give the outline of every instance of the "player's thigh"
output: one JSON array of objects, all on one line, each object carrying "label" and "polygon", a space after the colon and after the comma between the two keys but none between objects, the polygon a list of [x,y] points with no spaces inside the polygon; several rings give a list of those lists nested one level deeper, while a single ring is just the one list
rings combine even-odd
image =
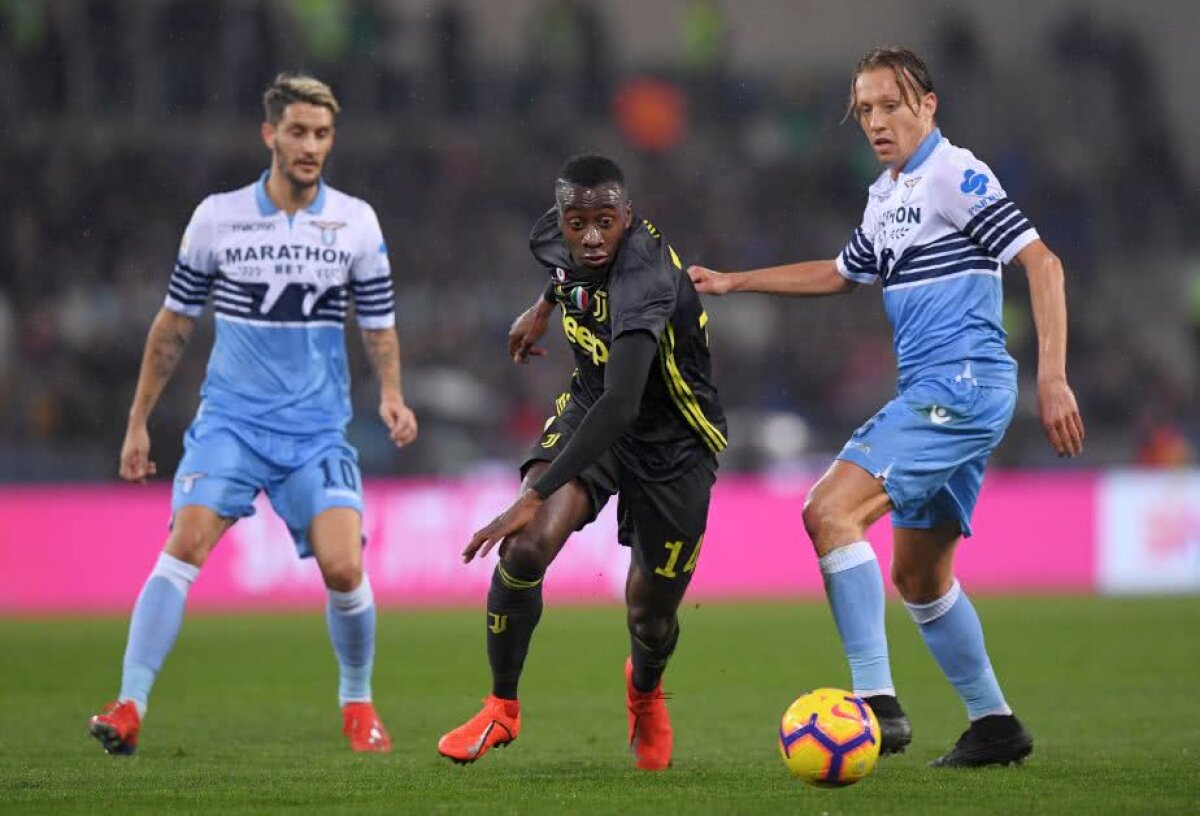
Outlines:
[{"label": "player's thigh", "polygon": [[258,491],[267,484],[270,477],[270,467],[248,439],[228,428],[223,428],[201,420],[192,425],[185,437],[185,449],[172,484],[172,521],[166,551],[173,556],[197,565],[202,564],[223,533],[238,519],[255,514],[253,501]]},{"label": "player's thigh", "polygon": [[363,569],[363,542],[361,513],[353,507],[335,506],[318,513],[312,520],[308,528],[307,539],[327,587],[334,590],[344,592],[353,590],[361,581]]},{"label": "player's thigh", "polygon": [[947,378],[932,378],[917,383],[893,400],[854,433],[838,456],[839,460],[855,464],[880,481],[894,509],[894,519],[903,526],[907,516],[924,508],[961,467],[990,453],[1000,439],[1011,415],[1013,393],[1004,389],[991,389]]},{"label": "player's thigh", "polygon": [[894,528],[893,535],[892,580],[903,599],[910,603],[929,603],[943,596],[949,591],[954,579],[953,559],[958,544],[961,539],[961,530],[957,521],[950,519],[927,529],[905,528]]},{"label": "player's thigh", "polygon": [[867,528],[891,509],[892,504],[881,479],[857,462],[837,458],[807,494],[803,511],[804,524],[821,556],[830,545],[851,543],[841,540],[837,534],[842,528],[851,527],[857,533]]},{"label": "player's thigh", "polygon": [[198,567],[203,566],[209,554],[226,531],[232,526],[236,519],[220,516],[210,508],[202,505],[185,505],[173,514],[171,529],[164,547],[165,552],[175,558]]},{"label": "player's thigh", "polygon": [[1012,416],[1016,395],[1011,389],[975,386],[966,388],[961,403],[946,411],[943,424],[934,430],[925,429],[913,435],[929,437],[928,445],[895,474],[897,489],[909,497],[904,506],[898,506],[892,516],[893,526],[899,528],[930,529],[948,522],[956,522],[961,533],[968,538],[972,533],[972,517],[982,487],[986,466],[992,452],[1001,440]]},{"label": "player's thigh", "polygon": [[[304,463],[279,477],[267,490],[273,507],[289,529],[298,553],[302,558],[314,555],[312,536],[314,520],[329,510],[340,507],[357,517],[360,528],[363,505],[361,474],[356,450],[338,435],[312,440],[312,455],[304,459]],[[349,523],[347,513],[333,515],[334,519],[344,519],[342,524],[330,524],[325,536],[337,542],[339,531],[347,536],[344,529]],[[341,545],[345,547],[361,547],[361,532]]]},{"label": "player's thigh", "polygon": [[[547,420],[543,433],[531,446],[520,469],[523,489],[530,487],[545,469],[566,447],[586,413],[586,409],[573,399],[568,391],[555,401],[556,413]],[[589,512],[578,519],[578,524],[571,532],[580,529],[595,520],[612,496],[617,492],[619,468],[614,456],[610,452],[605,452],[581,471],[577,479],[580,485],[586,491],[589,501]]]},{"label": "player's thigh", "polygon": [[[572,533],[589,523],[595,517],[596,489],[582,478],[574,478],[558,489],[543,502],[525,528],[501,541],[498,554],[515,570],[524,576],[536,576],[544,572],[557,556]],[[550,465],[545,460],[525,463],[522,489],[528,489]],[[607,497],[600,493],[602,502]]]},{"label": "player's thigh", "polygon": [[631,547],[630,567],[626,587],[626,598],[630,612],[673,613],[682,599],[698,564],[701,555],[715,473],[712,463],[705,460],[697,464],[679,478],[666,482],[651,483],[629,478],[622,485],[620,514],[621,542]]}]

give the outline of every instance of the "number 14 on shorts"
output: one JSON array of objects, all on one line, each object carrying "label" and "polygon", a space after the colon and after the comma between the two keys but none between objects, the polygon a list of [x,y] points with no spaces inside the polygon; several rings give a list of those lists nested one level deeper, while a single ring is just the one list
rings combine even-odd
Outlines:
[{"label": "number 14 on shorts", "polygon": [[[655,568],[654,573],[672,580],[678,576],[677,566],[682,555],[688,546],[687,542],[680,540],[664,542],[664,546],[666,550],[666,559],[663,565]],[[686,574],[692,573],[695,569],[703,542],[703,534],[691,548],[686,561],[683,565],[681,571]]]}]

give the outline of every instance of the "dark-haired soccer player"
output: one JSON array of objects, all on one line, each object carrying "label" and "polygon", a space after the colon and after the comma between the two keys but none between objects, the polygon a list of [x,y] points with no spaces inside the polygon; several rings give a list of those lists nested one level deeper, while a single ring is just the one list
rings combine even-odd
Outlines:
[{"label": "dark-haired soccer player", "polygon": [[677,611],[699,557],[718,454],[727,445],[724,416],[711,382],[706,314],[676,252],[652,224],[634,215],[622,171],[612,160],[584,154],[566,162],[556,183],[556,204],[535,223],[530,238],[532,254],[549,272],[550,281],[542,297],[513,323],[508,350],[518,364],[545,352],[537,346],[555,305],[562,307],[562,327],[578,368],[522,467],[523,481],[519,497],[503,513],[474,535],[462,554],[466,563],[500,545],[486,608],[487,650],[494,684],[481,712],[440,739],[438,752],[458,762],[473,762],[494,746],[512,742],[519,734],[518,682],[534,629],[542,613],[542,577],[570,534],[591,522],[611,496],[619,493],[619,541],[632,549],[626,587],[631,653],[625,667],[629,738],[638,769],[663,770],[671,764],[672,734],[660,681],[680,635]]},{"label": "dark-haired soccer player", "polygon": [[240,518],[253,514],[255,495],[264,490],[290,530],[300,557],[315,557],[328,591],[327,623],[340,673],[338,693],[345,732],[354,751],[388,751],[392,743],[370,700],[376,617],[372,589],[362,566],[362,490],[356,452],[343,433],[352,412],[343,325],[352,299],[369,361],[380,382],[379,413],[397,447],[415,439],[418,425],[403,396],[390,269],[378,221],[370,204],[326,186],[321,173],[333,144],[338,102],[327,85],[309,76],[280,74],[265,92],[262,137],[272,156],[271,167],[257,182],[235,191],[211,195],[198,206],[184,235],[164,303],[150,330],[120,458],[120,477],[137,483],[156,473],[146,424],[211,296],[215,317],[215,335],[199,410],[185,438],[185,451],[174,480],[171,533],[133,608],[118,698],[89,720],[89,731],[110,754],[133,754],[152,686],[179,633],[189,589],[219,538]]},{"label": "dark-haired soccer player", "polygon": [[884,628],[884,589],[875,556],[865,534],[870,525],[890,510],[895,531],[892,579],[930,649],[967,708],[970,725],[954,748],[931,764],[954,767],[1007,764],[1031,753],[1033,741],[1006,703],[988,657],[978,616],[953,574],[953,556],[960,539],[971,534],[970,521],[990,452],[998,445],[1012,417],[1017,393],[1016,364],[1006,351],[1001,318],[1001,266],[1014,260],[1027,270],[1038,341],[1038,409],[1049,442],[1061,457],[1081,452],[1085,430],[1066,373],[1066,312],[1062,266],[983,161],[945,139],[935,125],[937,100],[926,64],[908,49],[877,49],[862,57],[853,74],[848,115],[855,116],[885,170],[871,186],[862,222],[838,257],[725,275],[695,266],[688,271],[701,292],[750,291],[809,296],[848,292],[860,284],[880,283],[893,330],[899,369],[898,395],[857,430],[808,497],[802,518],[817,552],[833,614],[849,660],[855,692],[866,698],[880,719],[884,753],[903,751],[912,738],[909,724],[895,696]]}]

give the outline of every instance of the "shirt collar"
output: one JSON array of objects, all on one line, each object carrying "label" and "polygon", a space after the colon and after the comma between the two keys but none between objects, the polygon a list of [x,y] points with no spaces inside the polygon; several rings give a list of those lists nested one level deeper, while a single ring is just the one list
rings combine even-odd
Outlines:
[{"label": "shirt collar", "polygon": [[934,128],[921,142],[916,150],[899,172],[910,174],[918,169],[935,149],[942,139],[941,133],[939,128]]},{"label": "shirt collar", "polygon": [[[266,192],[266,183],[270,175],[270,169],[263,172],[255,187],[255,195],[258,208],[261,216],[268,217],[276,214],[279,210]],[[303,209],[310,214],[319,215],[323,209],[326,197],[326,186],[323,178],[318,181],[318,191],[308,206]]]}]

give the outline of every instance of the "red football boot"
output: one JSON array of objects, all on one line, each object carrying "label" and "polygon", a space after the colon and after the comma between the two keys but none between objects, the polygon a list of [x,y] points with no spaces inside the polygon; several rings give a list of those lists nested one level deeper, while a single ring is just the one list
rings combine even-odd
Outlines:
[{"label": "red football boot", "polygon": [[392,745],[389,735],[371,702],[349,702],[342,707],[343,721],[343,733],[349,740],[351,749],[356,752],[390,752]]},{"label": "red football boot", "polygon": [[89,734],[100,742],[106,752],[112,755],[131,755],[135,753],[140,725],[140,717],[133,701],[113,701],[104,706],[100,714],[92,716],[88,723]]},{"label": "red football boot", "polygon": [[520,729],[520,715],[519,702],[489,695],[484,701],[483,709],[463,725],[447,733],[439,740],[438,749],[440,754],[460,764],[472,763],[486,753],[490,748],[504,746],[516,739]]},{"label": "red football boot", "polygon": [[629,743],[636,759],[636,767],[645,770],[665,770],[671,765],[673,737],[661,681],[655,689],[649,692],[639,692],[633,684],[633,669],[632,660],[627,658],[625,669],[629,731]]}]

